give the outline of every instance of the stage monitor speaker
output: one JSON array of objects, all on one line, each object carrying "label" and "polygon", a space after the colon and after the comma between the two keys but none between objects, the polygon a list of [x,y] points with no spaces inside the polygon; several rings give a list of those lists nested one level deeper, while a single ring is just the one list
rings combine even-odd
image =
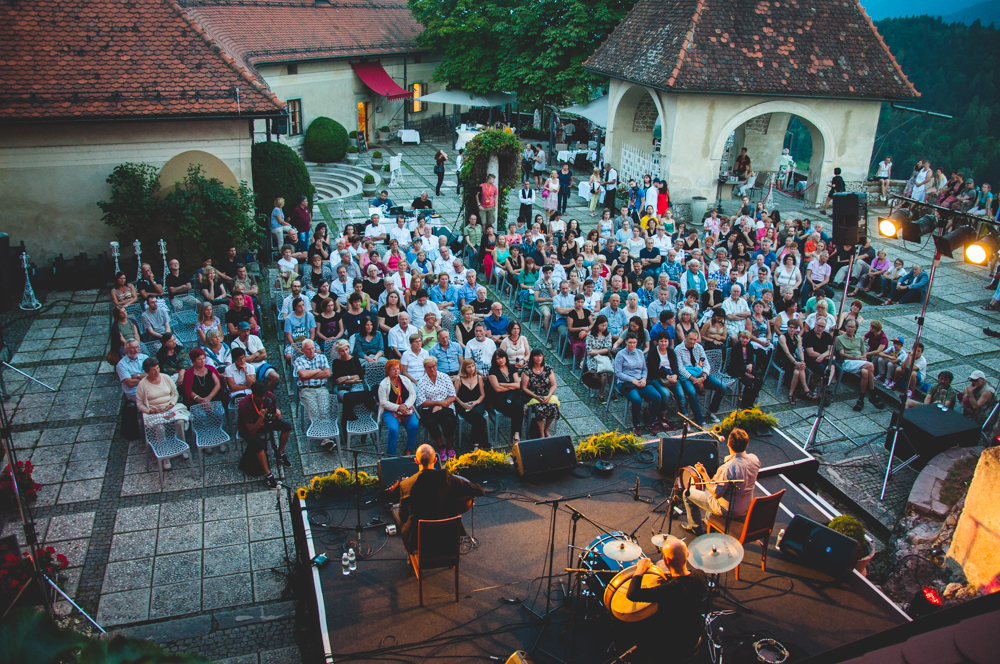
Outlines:
[{"label": "stage monitor speaker", "polygon": [[[895,458],[904,461],[917,454],[920,459],[912,465],[918,469],[923,467],[938,454],[952,447],[971,447],[979,444],[981,429],[976,422],[963,416],[960,411],[953,409],[945,411],[932,404],[928,405],[923,404],[904,410],[902,432],[906,435],[897,437]],[[884,441],[884,450],[890,451],[892,443],[891,428]],[[897,420],[898,412],[893,412],[889,427],[894,426]]]},{"label": "stage monitor speaker", "polygon": [[779,546],[780,551],[803,565],[838,578],[850,572],[860,552],[860,546],[855,540],[811,519],[796,514],[786,529]]},{"label": "stage monitor speaker", "polygon": [[[684,444],[683,455],[681,451],[681,437],[665,437],[660,439],[658,447],[658,470],[662,475],[674,476],[678,467],[694,466],[698,462],[702,463],[710,477],[714,475],[719,465],[719,445],[716,439],[689,435]],[[681,460],[678,466],[679,454]]]},{"label": "stage monitor speaker", "polygon": [[575,449],[569,436],[554,437],[519,441],[513,448],[511,452],[514,461],[516,473],[520,477],[528,475],[546,472],[572,469],[578,465]]},{"label": "stage monitor speaker", "polygon": [[837,245],[863,245],[867,237],[867,194],[856,192],[841,192],[833,195],[831,243]]},{"label": "stage monitor speaker", "polygon": [[[416,463],[414,456],[405,456],[401,457],[380,457],[377,463],[380,495],[384,495],[389,488],[398,481],[408,478],[415,474],[419,471],[419,467]],[[440,467],[437,460],[435,460],[435,467]]]}]

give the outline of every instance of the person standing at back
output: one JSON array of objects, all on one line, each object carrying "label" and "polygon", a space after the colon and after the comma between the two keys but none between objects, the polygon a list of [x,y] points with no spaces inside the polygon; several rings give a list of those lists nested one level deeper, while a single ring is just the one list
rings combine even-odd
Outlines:
[{"label": "person standing at back", "polygon": [[568,202],[574,180],[573,174],[568,163],[564,163],[561,168],[558,174],[559,187],[558,194],[558,201],[557,210],[565,215],[567,211]]}]

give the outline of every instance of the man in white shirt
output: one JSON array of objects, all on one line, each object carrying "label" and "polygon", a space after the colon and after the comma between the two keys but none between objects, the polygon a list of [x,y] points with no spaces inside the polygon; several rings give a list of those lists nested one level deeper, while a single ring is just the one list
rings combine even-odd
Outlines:
[{"label": "man in white shirt", "polygon": [[372,239],[377,242],[384,242],[387,236],[385,228],[380,225],[380,219],[378,214],[372,214],[370,222],[365,228],[364,237]]},{"label": "man in white shirt", "polygon": [[497,349],[496,343],[491,339],[486,336],[486,329],[484,323],[476,323],[474,330],[475,337],[466,344],[464,357],[474,360],[480,373],[485,375],[489,372],[493,356]]},{"label": "man in white shirt", "polygon": [[454,275],[451,270],[453,258],[452,259],[450,248],[443,242],[439,249],[439,256],[434,261],[434,268],[435,274],[448,273],[454,283]]},{"label": "man in white shirt", "polygon": [[655,248],[659,249],[661,254],[665,254],[673,247],[673,242],[670,235],[666,234],[664,226],[660,225],[657,229],[656,235],[652,239]]},{"label": "man in white shirt", "polygon": [[280,378],[273,366],[267,362],[267,352],[260,338],[250,333],[250,325],[244,321],[238,324],[238,336],[230,345],[231,349],[241,348],[246,354],[246,362],[255,371],[257,380],[266,380],[268,384],[268,389],[272,390],[278,385]]},{"label": "man in white shirt", "polygon": [[337,270],[337,278],[330,285],[330,292],[337,297],[341,307],[347,307],[347,298],[353,291],[353,281],[348,278],[346,268],[342,265],[338,265]]},{"label": "man in white shirt", "polygon": [[410,318],[408,312],[401,312],[398,317],[398,324],[390,329],[387,341],[392,357],[399,359],[405,351],[410,348],[409,336],[418,330],[415,326],[410,325]]},{"label": "man in white shirt", "polygon": [[726,315],[727,329],[730,339],[734,339],[739,336],[739,332],[746,329],[746,319],[752,315],[746,300],[742,298],[742,286],[738,284],[733,284],[731,288],[730,296],[723,301],[722,307]]},{"label": "man in white shirt", "polygon": [[405,225],[405,217],[402,215],[397,215],[396,220],[396,224],[389,232],[389,238],[397,240],[398,246],[402,251],[409,247],[412,241],[412,236],[410,230]]},{"label": "man in white shirt", "polygon": [[814,291],[823,290],[828,296],[832,298],[834,294],[829,285],[832,275],[832,268],[828,263],[829,256],[828,252],[824,251],[818,257],[809,262],[806,272],[806,277],[802,291],[802,301],[804,302],[812,295]]},{"label": "man in white shirt", "polygon": [[605,196],[604,207],[613,214],[616,207],[615,198],[616,198],[618,183],[618,174],[617,170],[613,168],[611,162],[604,162],[602,174],[602,183],[605,188]]},{"label": "man in white shirt", "polygon": [[552,282],[557,286],[567,279],[566,269],[558,262],[557,253],[553,252],[547,256],[547,264],[552,267]]},{"label": "man in white shirt", "polygon": [[280,315],[280,320],[283,321],[286,316],[291,314],[293,310],[293,303],[296,298],[302,298],[306,303],[308,311],[311,307],[311,301],[314,295],[313,291],[303,291],[301,281],[296,280],[292,282],[290,295],[286,296],[282,303]]},{"label": "man in white shirt", "polygon": [[427,313],[431,312],[435,314],[438,320],[441,320],[442,316],[440,309],[437,304],[430,300],[428,292],[422,288],[416,292],[416,298],[407,308],[407,313],[411,321],[424,321]]},{"label": "man in white shirt", "polygon": [[352,255],[350,251],[345,249],[337,252],[332,252],[330,259],[331,268],[336,274],[338,267],[343,266],[346,270],[348,279],[353,282],[353,278],[363,278],[361,271],[360,266],[356,261],[352,260]]},{"label": "man in white shirt", "polygon": [[450,267],[446,271],[446,272],[454,283],[461,283],[466,280],[466,276],[467,270],[464,265],[461,258],[456,257],[452,259]]}]

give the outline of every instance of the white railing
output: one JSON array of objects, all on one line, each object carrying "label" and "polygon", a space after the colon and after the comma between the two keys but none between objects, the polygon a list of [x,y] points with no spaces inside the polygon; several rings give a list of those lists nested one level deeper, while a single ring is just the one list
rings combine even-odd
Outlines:
[{"label": "white railing", "polygon": [[642,183],[643,175],[649,174],[654,178],[660,177],[660,169],[658,161],[654,161],[653,155],[626,143],[621,148],[621,163],[618,167],[620,182],[627,182],[630,178]]}]

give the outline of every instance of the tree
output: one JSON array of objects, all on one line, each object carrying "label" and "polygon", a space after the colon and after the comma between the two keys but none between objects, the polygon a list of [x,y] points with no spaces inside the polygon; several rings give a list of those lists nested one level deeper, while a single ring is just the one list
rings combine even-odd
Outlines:
[{"label": "tree", "polygon": [[256,209],[269,216],[276,198],[284,198],[287,211],[296,204],[299,196],[306,195],[309,199],[310,210],[315,189],[311,182],[307,167],[299,155],[290,147],[281,143],[268,141],[256,143],[252,146],[251,155],[254,191],[256,198]]},{"label": "tree", "polygon": [[160,188],[158,177],[159,169],[149,164],[124,163],[116,166],[106,181],[111,187],[111,196],[109,200],[96,203],[104,214],[101,220],[117,231],[116,236],[122,247],[127,247],[136,239],[146,235],[146,230],[154,227],[159,220],[161,209],[159,196]]},{"label": "tree", "polygon": [[348,134],[343,125],[327,117],[320,116],[311,122],[305,134],[303,146],[307,160],[323,163],[329,163],[341,161],[348,150]]},{"label": "tree", "polygon": [[426,28],[418,37],[418,44],[444,56],[443,61],[435,70],[433,79],[472,92],[514,91],[522,103],[551,103],[556,105],[588,101],[594,91],[606,86],[606,78],[585,71],[582,65],[631,9],[635,0],[543,0],[531,3],[497,0],[474,2],[470,0],[407,0],[415,18]]}]

